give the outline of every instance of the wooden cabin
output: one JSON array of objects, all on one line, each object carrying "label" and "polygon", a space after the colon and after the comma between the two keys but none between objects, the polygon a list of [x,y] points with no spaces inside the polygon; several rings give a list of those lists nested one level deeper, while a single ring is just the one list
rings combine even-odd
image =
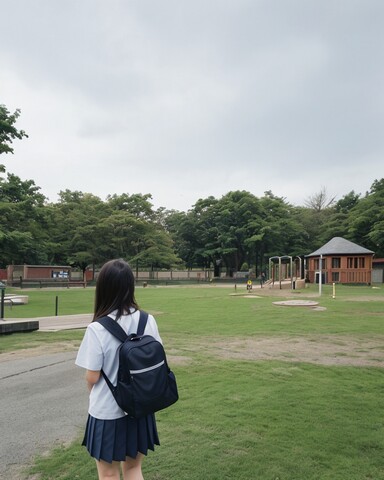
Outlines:
[{"label": "wooden cabin", "polygon": [[354,284],[372,284],[372,263],[374,252],[345,239],[340,237],[334,237],[330,241],[314,252],[306,256],[306,276],[310,283],[319,283],[320,273],[320,268],[322,273],[322,283],[329,284],[333,283]]}]

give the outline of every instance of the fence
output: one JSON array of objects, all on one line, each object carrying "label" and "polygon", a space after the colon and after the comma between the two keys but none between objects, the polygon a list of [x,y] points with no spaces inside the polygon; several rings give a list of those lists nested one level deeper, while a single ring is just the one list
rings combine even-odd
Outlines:
[{"label": "fence", "polygon": [[203,281],[209,281],[213,276],[213,270],[170,270],[168,271],[141,271],[135,272],[136,280],[140,281],[144,280],[173,281],[194,281],[198,282]]}]

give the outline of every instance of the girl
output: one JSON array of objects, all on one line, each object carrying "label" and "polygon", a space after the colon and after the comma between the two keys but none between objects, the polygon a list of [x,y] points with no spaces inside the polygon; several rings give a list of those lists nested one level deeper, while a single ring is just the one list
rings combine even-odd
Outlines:
[{"label": "girl", "polygon": [[[107,262],[101,269],[96,284],[95,307],[93,322],[88,326],[78,352],[76,360],[77,365],[86,369],[86,381],[90,392],[88,417],[83,444],[96,461],[99,480],[109,479],[120,480],[120,466],[124,480],[143,480],[141,467],[143,458],[149,449],[154,450],[154,446],[159,444],[155,416],[151,414],[139,419],[130,418],[119,407],[101,374],[101,368],[114,385],[116,384],[118,367],[118,349],[120,342],[95,320],[107,315],[117,321],[127,334],[136,333],[140,314],[134,294],[134,277],[131,269],[125,261],[119,259]],[[161,342],[156,320],[149,314],[145,332]]]}]

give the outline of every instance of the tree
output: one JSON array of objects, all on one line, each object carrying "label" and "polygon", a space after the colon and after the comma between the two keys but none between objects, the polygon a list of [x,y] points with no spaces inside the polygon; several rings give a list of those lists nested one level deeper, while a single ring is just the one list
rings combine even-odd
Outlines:
[{"label": "tree", "polygon": [[146,231],[141,240],[141,247],[137,254],[129,259],[130,261],[138,266],[143,266],[150,267],[152,272],[155,268],[164,268],[169,269],[179,265],[183,262],[174,252],[172,240],[167,232],[158,228],[155,225],[147,223],[146,227]]},{"label": "tree", "polygon": [[153,207],[150,201],[152,198],[151,194],[134,194],[130,195],[126,193],[119,195],[115,194],[111,196],[107,196],[107,202],[112,209],[112,210],[125,211],[130,213],[134,217],[143,219],[148,220],[153,220],[155,217],[155,212],[153,211]]},{"label": "tree", "polygon": [[163,224],[173,240],[175,246],[175,250],[177,254],[184,262],[188,269],[199,266],[205,267],[206,266],[204,258],[199,256],[199,251],[202,247],[201,238],[199,231],[199,224],[195,212],[181,212],[173,210],[174,211],[166,211],[164,214]]},{"label": "tree", "polygon": [[46,245],[48,241],[47,230],[43,228],[44,220],[44,212],[46,197],[39,192],[40,188],[36,186],[33,180],[22,181],[18,176],[8,173],[5,179],[0,177],[0,264],[3,266],[13,263],[31,263],[36,264],[47,261],[47,256]]},{"label": "tree", "polygon": [[297,220],[301,225],[304,238],[306,238],[306,246],[305,251],[309,253],[318,248],[324,243],[329,240],[326,227],[335,211],[335,197],[329,197],[324,186],[319,192],[307,198],[304,207],[296,207],[296,214]]},{"label": "tree", "polygon": [[218,260],[215,243],[217,235],[217,229],[214,218],[214,210],[218,200],[211,196],[205,199],[199,199],[190,211],[186,212],[169,211],[164,214],[164,218],[162,222],[172,238],[178,255],[185,263],[188,268],[199,267],[208,268]]},{"label": "tree", "polygon": [[343,237],[350,238],[350,234],[348,233],[349,223],[349,216],[350,212],[358,203],[360,195],[355,193],[354,190],[345,195],[332,206],[324,220],[321,231],[319,235],[319,241],[323,244],[327,242],[334,237]]},{"label": "tree", "polygon": [[313,195],[309,196],[304,202],[305,206],[316,211],[320,211],[328,208],[334,204],[335,200],[335,196],[331,197],[327,194],[325,187],[321,187],[323,188],[318,192]]},{"label": "tree", "polygon": [[59,199],[58,203],[50,205],[50,236],[53,241],[51,263],[65,263],[81,268],[84,273],[88,265],[94,266],[108,258],[112,258],[112,251],[109,239],[110,232],[104,222],[112,212],[107,204],[98,197],[92,194],[79,191],[72,191],[68,190],[59,192]]},{"label": "tree", "polygon": [[137,194],[131,195],[127,194],[108,196],[105,202],[92,194],[75,191],[66,190],[59,193],[59,203],[49,205],[51,246],[52,262],[63,262],[81,268],[84,273],[87,266],[92,265],[94,270],[96,265],[100,264],[109,259],[120,257],[135,263],[137,269],[139,266],[158,267],[179,263],[180,259],[175,255],[170,237],[158,220],[157,215],[149,201],[152,196]]},{"label": "tree", "polygon": [[238,271],[244,262],[255,266],[259,273],[265,268],[266,258],[269,254],[289,254],[292,250],[301,253],[300,248],[302,238],[300,225],[294,215],[294,208],[285,202],[284,198],[276,197],[270,192],[265,192],[264,198],[258,198],[246,191],[234,191],[228,193],[218,200],[213,197],[199,200],[189,212],[172,212],[166,221],[167,226],[173,237],[179,254],[189,267],[195,266],[214,267],[216,277],[220,274],[221,266],[224,266],[228,275]]},{"label": "tree", "polygon": [[14,151],[11,145],[14,139],[21,139],[24,137],[28,137],[24,130],[19,130],[14,126],[21,112],[18,108],[12,115],[4,105],[0,105],[0,154],[5,153],[13,153]]},{"label": "tree", "polygon": [[112,211],[103,221],[101,225],[106,233],[105,240],[109,247],[111,253],[110,257],[120,257],[128,259],[137,255],[143,247],[147,229],[146,228],[148,224],[145,220],[139,219],[127,211]]},{"label": "tree", "polygon": [[352,191],[345,195],[338,201],[336,202],[335,206],[335,210],[337,213],[348,214],[352,208],[354,208],[357,204],[360,198],[360,194],[356,194],[352,189]]},{"label": "tree", "polygon": [[268,257],[275,256],[289,255],[293,256],[302,254],[306,239],[306,237],[298,220],[295,207],[286,202],[285,198],[276,196],[270,191],[266,191],[260,200],[262,208],[263,225],[259,233],[263,235],[261,255],[265,263]]},{"label": "tree", "polygon": [[240,267],[245,261],[249,260],[249,238],[259,232],[255,228],[255,219],[260,216],[261,209],[259,199],[250,193],[245,191],[234,191],[228,193],[221,198],[217,205],[216,216],[217,242],[216,253],[223,261],[226,267],[227,275],[231,275],[240,269]]},{"label": "tree", "polygon": [[347,222],[349,226],[348,231],[349,239],[375,252],[378,257],[384,256],[384,177],[383,179],[374,181],[368,193],[358,201],[354,207],[350,209]]}]

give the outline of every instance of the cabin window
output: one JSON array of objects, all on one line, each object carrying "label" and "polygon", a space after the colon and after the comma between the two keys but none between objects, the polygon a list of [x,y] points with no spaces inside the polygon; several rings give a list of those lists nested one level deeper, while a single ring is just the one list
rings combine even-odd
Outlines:
[{"label": "cabin window", "polygon": [[348,257],[347,260],[347,268],[352,268],[356,269],[360,268],[361,269],[365,268],[365,257]]},{"label": "cabin window", "polygon": [[[315,270],[319,270],[320,268],[320,259],[314,259],[314,268]],[[323,270],[327,268],[327,259],[325,258],[323,258],[321,262],[321,269]]]},{"label": "cabin window", "polygon": [[340,268],[341,262],[341,261],[340,257],[333,257],[332,260],[332,268]]},{"label": "cabin window", "polygon": [[339,272],[332,272],[332,281],[335,282],[339,282]]}]

